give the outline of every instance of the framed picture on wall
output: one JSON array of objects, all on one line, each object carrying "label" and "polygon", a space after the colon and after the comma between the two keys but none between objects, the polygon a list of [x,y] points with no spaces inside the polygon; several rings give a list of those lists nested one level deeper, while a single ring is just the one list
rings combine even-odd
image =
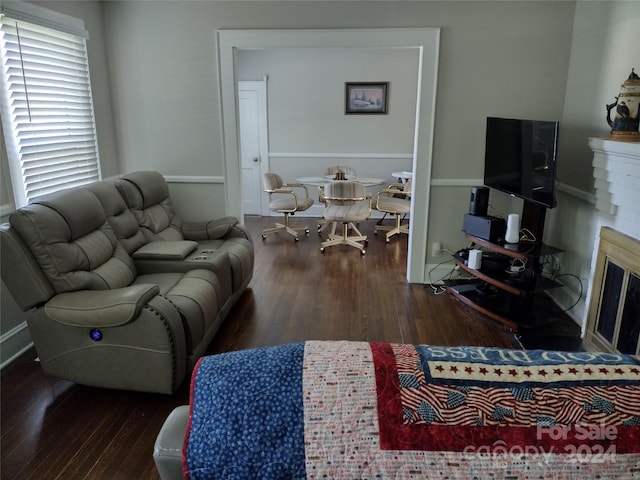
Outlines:
[{"label": "framed picture on wall", "polygon": [[388,98],[389,82],[345,82],[345,114],[386,114],[388,106]]}]

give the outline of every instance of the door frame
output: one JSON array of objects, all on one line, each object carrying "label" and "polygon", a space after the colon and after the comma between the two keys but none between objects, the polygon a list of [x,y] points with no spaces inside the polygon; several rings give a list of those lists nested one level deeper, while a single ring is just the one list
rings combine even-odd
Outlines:
[{"label": "door frame", "polygon": [[242,219],[242,206],[240,188],[239,138],[238,134],[235,54],[238,49],[271,48],[316,48],[320,47],[355,48],[406,48],[417,49],[419,65],[416,98],[416,119],[415,123],[412,173],[415,187],[412,195],[411,208],[411,225],[408,244],[407,279],[410,283],[426,283],[427,235],[431,181],[435,110],[440,33],[440,28],[400,28],[396,29],[320,29],[296,30],[217,30],[218,68],[223,133],[223,150],[226,177],[225,186],[226,212]]},{"label": "door frame", "polygon": [[[256,91],[258,100],[258,125],[260,160],[260,178],[269,171],[270,166],[268,135],[268,124],[267,75],[262,80],[252,81],[238,81],[238,93],[242,90],[249,91]],[[262,190],[261,183],[259,187],[261,192],[260,199],[260,211],[262,216],[268,216],[270,213],[266,195]],[[242,182],[240,182],[240,191],[242,191]],[[242,201],[242,192],[240,200]]]}]

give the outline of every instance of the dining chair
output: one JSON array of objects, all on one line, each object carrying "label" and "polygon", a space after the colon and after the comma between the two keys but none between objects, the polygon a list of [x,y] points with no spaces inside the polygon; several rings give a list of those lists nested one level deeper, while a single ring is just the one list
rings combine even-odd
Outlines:
[{"label": "dining chair", "polygon": [[[325,178],[337,181],[354,180],[357,175],[355,169],[345,166],[335,165],[337,166],[331,166],[326,168],[324,174]],[[327,225],[331,225],[331,233],[335,233],[336,223],[334,222],[328,222],[322,219],[317,222],[317,233],[321,234]],[[325,203],[323,199],[324,195],[324,186],[318,187],[318,194],[319,202]]]},{"label": "dining chair", "polygon": [[377,193],[375,209],[386,214],[386,213],[393,214],[395,218],[395,226],[376,225],[374,229],[374,234],[377,234],[379,230],[383,231],[387,231],[385,241],[389,243],[391,237],[397,234],[409,234],[409,223],[402,224],[403,218],[410,212],[411,204],[412,181],[408,179],[408,182],[392,184]]},{"label": "dining chair", "polygon": [[262,238],[264,242],[268,234],[275,233],[283,231],[293,236],[296,242],[299,240],[298,231],[303,230],[307,236],[309,232],[308,226],[300,226],[294,227],[290,225],[289,216],[299,211],[305,211],[313,205],[314,201],[309,197],[307,187],[299,183],[285,183],[279,174],[269,172],[263,175],[263,187],[265,192],[269,194],[269,210],[284,214],[284,223],[280,223],[276,222],[273,228],[264,229],[262,232]]},{"label": "dining chair", "polygon": [[333,230],[328,239],[322,242],[320,251],[324,253],[327,247],[345,244],[359,249],[361,254],[364,255],[367,242],[367,237],[358,230],[356,223],[366,220],[371,216],[371,195],[366,192],[365,186],[357,182],[349,181],[336,181],[325,185],[324,196],[325,205],[324,218],[328,222],[342,223],[342,234],[337,234]]}]

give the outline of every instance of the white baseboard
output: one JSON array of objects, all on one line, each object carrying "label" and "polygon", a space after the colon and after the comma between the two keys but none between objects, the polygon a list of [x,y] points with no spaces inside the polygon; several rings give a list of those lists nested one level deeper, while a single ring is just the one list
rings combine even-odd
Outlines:
[{"label": "white baseboard", "polygon": [[22,322],[22,323],[13,328],[0,336],[0,357],[1,361],[0,365],[0,369],[3,368],[33,346],[29,331],[26,322]]}]

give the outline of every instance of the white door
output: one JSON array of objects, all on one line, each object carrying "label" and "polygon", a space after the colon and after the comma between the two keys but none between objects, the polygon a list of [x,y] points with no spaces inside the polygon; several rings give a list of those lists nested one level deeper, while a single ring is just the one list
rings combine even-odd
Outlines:
[{"label": "white door", "polygon": [[268,214],[268,209],[266,203],[266,197],[263,193],[262,180],[262,174],[268,171],[268,148],[266,118],[266,81],[239,81],[238,86],[238,107],[240,150],[242,205],[243,213],[257,215]]}]

